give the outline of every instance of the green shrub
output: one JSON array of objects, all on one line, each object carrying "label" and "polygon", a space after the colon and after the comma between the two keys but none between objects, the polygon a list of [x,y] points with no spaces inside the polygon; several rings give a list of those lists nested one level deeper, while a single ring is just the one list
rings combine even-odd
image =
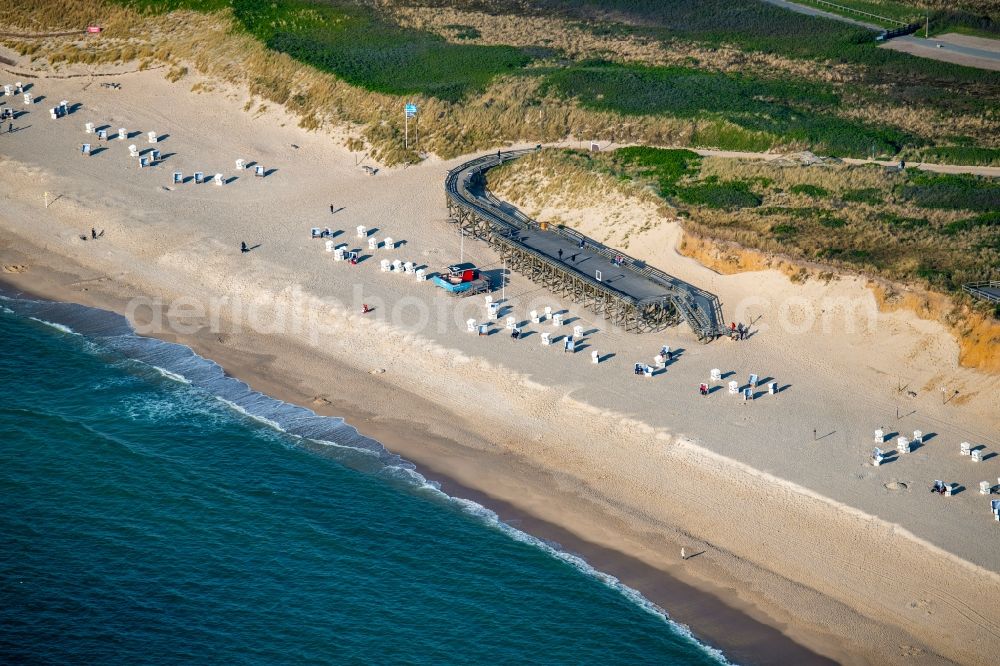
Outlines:
[{"label": "green shrub", "polygon": [[920,139],[888,127],[873,127],[834,115],[841,101],[829,86],[820,83],[782,79],[766,79],[679,67],[653,67],[592,61],[571,66],[551,73],[546,78],[542,89],[576,99],[586,107],[629,115],[667,115],[685,118],[715,117],[748,131],[742,138],[770,135],[780,137],[786,142],[803,142],[818,153],[864,156],[874,147],[881,153],[896,153],[905,145],[920,145]]},{"label": "green shrub", "polygon": [[964,165],[983,165],[987,166],[1000,165],[1000,149],[994,148],[985,148],[968,145],[961,146],[945,146],[924,148],[915,152],[915,159],[925,162]]},{"label": "green shrub", "polygon": [[846,202],[852,202],[867,203],[871,205],[877,205],[885,202],[885,196],[883,192],[875,188],[863,188],[861,189],[849,190],[842,193],[840,198]]},{"label": "green shrub", "polygon": [[716,182],[709,180],[705,180],[692,185],[678,187],[675,194],[681,201],[693,205],[717,209],[750,208],[760,206],[763,198],[751,190],[748,183],[741,181]]},{"label": "green shrub", "polygon": [[915,229],[929,226],[928,220],[924,218],[917,218],[905,217],[890,213],[879,213],[878,219],[892,227],[904,229]]},{"label": "green shrub", "polygon": [[371,7],[342,0],[326,0],[322,3],[305,0],[272,0],[268,2],[253,0],[232,0],[235,16],[246,29],[273,50],[285,53],[302,62],[332,73],[352,84],[370,90],[397,95],[422,94],[455,102],[471,92],[483,90],[496,75],[523,68],[532,58],[514,47],[453,44],[430,32],[400,27],[383,18]]},{"label": "green shrub", "polygon": [[613,162],[637,175],[655,179],[658,184],[660,194],[665,197],[674,195],[676,182],[686,176],[696,174],[702,158],[693,151],[682,149],[663,149],[636,146],[618,149],[611,154]]},{"label": "green shrub", "polygon": [[991,211],[977,216],[948,223],[942,229],[942,233],[949,235],[954,235],[963,232],[967,232],[979,227],[1000,227],[1000,211]]},{"label": "green shrub", "polygon": [[789,191],[794,194],[800,194],[815,198],[819,198],[829,196],[829,191],[822,187],[809,184],[796,184],[791,187]]},{"label": "green shrub", "polygon": [[924,208],[971,210],[976,211],[1000,211],[1000,182],[994,179],[967,175],[933,174],[923,172],[909,176],[909,182],[900,187],[900,197]]}]

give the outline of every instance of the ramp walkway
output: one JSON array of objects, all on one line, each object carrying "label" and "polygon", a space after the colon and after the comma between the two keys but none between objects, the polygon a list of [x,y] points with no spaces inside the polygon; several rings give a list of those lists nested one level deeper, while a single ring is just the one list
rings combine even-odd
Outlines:
[{"label": "ramp walkway", "polygon": [[545,225],[529,218],[511,204],[498,200],[486,187],[485,173],[490,169],[533,151],[528,149],[490,154],[465,163],[449,172],[445,185],[451,219],[471,235],[491,243],[510,261],[514,269],[588,306],[629,330],[658,330],[683,318],[702,341],[709,341],[724,333],[725,325],[718,297],[569,228]]}]

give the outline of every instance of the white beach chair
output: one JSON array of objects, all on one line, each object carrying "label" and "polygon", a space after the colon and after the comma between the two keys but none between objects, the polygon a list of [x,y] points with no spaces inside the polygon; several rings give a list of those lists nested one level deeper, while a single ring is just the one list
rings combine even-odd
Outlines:
[{"label": "white beach chair", "polygon": [[991,510],[995,516],[1000,516],[1000,500],[991,500]]},{"label": "white beach chair", "polygon": [[24,93],[23,95],[23,99],[24,105],[31,105],[35,102],[33,102],[33,97],[31,93]]},{"label": "white beach chair", "polygon": [[552,325],[555,327],[561,326],[563,322],[563,315],[558,313],[553,315],[552,316]]},{"label": "white beach chair", "polygon": [[401,260],[396,259],[392,262],[393,272],[400,273],[403,269],[403,265]]},{"label": "white beach chair", "polygon": [[739,386],[737,381],[730,381],[728,385],[728,389],[729,393],[734,395],[738,394],[739,390]]},{"label": "white beach chair", "polygon": [[156,144],[158,140],[158,134],[154,131],[149,131],[147,134],[148,144]]},{"label": "white beach chair", "polygon": [[213,178],[214,184],[217,186],[224,186],[224,176],[220,173],[216,173]]},{"label": "white beach chair", "polygon": [[748,380],[747,384],[748,384],[750,388],[756,388],[758,380],[758,375],[754,374],[750,374]]},{"label": "white beach chair", "polygon": [[333,253],[335,244],[333,240],[326,240],[324,244],[325,244],[325,251],[329,253]]},{"label": "white beach chair", "polygon": [[14,94],[13,91],[13,86],[12,86],[8,84],[4,85],[4,95],[7,96],[11,96]]},{"label": "white beach chair", "polygon": [[574,338],[582,338],[583,336],[583,327],[579,325],[575,326],[574,325],[573,334]]},{"label": "white beach chair", "polygon": [[59,116],[55,107],[54,107],[50,109],[50,115],[51,119],[58,119]]},{"label": "white beach chair", "polygon": [[530,318],[530,319],[533,323],[538,324],[540,323],[540,319],[537,310],[531,310],[529,314]]},{"label": "white beach chair", "polygon": [[945,486],[945,496],[953,496],[956,484],[952,483],[946,483]]},{"label": "white beach chair", "polygon": [[146,157],[140,157],[139,162],[139,168],[141,169],[146,167],[149,165],[148,158]]},{"label": "white beach chair", "polygon": [[989,481],[981,481],[979,485],[980,489],[980,493],[984,495],[989,495],[991,492],[991,486]]},{"label": "white beach chair", "polygon": [[920,444],[922,444],[922,439],[923,433],[919,430],[914,430],[912,438],[913,442]]},{"label": "white beach chair", "polygon": [[[107,141],[108,137],[107,132],[107,130],[103,129],[98,129],[97,132],[98,139],[102,141]],[[158,152],[157,154],[157,160],[158,158]]]},{"label": "white beach chair", "polygon": [[505,321],[505,325],[506,329],[511,330],[516,327],[516,318],[511,316],[507,316]]},{"label": "white beach chair", "polygon": [[245,160],[243,159],[236,159],[235,162],[235,169],[238,170],[244,170],[245,168]]},{"label": "white beach chair", "polygon": [[387,249],[394,249],[395,245],[394,240],[390,237],[386,237],[384,243],[384,248]]},{"label": "white beach chair", "polygon": [[89,143],[85,143],[81,145],[81,153],[86,156],[89,156],[91,151],[91,146]]},{"label": "white beach chair", "polygon": [[901,454],[906,454],[910,453],[910,441],[904,436],[899,436],[897,439],[897,451]]},{"label": "white beach chair", "polygon": [[380,262],[380,266],[381,272],[390,272],[391,268],[391,262],[387,259],[382,259]]},{"label": "white beach chair", "polygon": [[363,225],[358,225],[356,228],[356,234],[358,238],[365,238],[367,235],[367,228]]},{"label": "white beach chair", "polygon": [[960,455],[970,455],[971,451],[971,446],[969,442],[962,442],[960,445]]},{"label": "white beach chair", "polygon": [[547,346],[551,344],[550,337],[550,333],[546,332],[542,332],[540,335],[541,339],[541,343],[543,346]]},{"label": "white beach chair", "polygon": [[591,359],[593,364],[599,364],[600,360],[599,352],[597,350],[593,350],[591,353]]},{"label": "white beach chair", "polygon": [[[342,246],[334,249],[334,261],[337,262],[345,260],[345,250]],[[327,241],[328,243],[332,243],[332,241]]]},{"label": "white beach chair", "polygon": [[425,269],[420,269],[416,270],[415,275],[418,282],[422,281],[426,281],[427,278]]},{"label": "white beach chair", "polygon": [[654,357],[654,363],[656,367],[661,369],[666,367],[666,357],[660,354],[659,354]]},{"label": "white beach chair", "polygon": [[873,452],[871,457],[872,465],[878,467],[884,461],[884,456],[880,448],[876,447]]},{"label": "white beach chair", "polygon": [[652,378],[653,376],[653,369],[652,367],[648,365],[644,365],[643,368],[643,373],[646,378]]},{"label": "white beach chair", "polygon": [[768,391],[770,395],[775,395],[778,391],[778,386],[777,382],[770,382],[768,385]]},{"label": "white beach chair", "polygon": [[752,401],[754,395],[752,389],[748,387],[743,390],[743,397],[744,401]]},{"label": "white beach chair", "polygon": [[131,157],[139,157],[139,152],[137,146],[133,144],[129,146],[129,152]]},{"label": "white beach chair", "polygon": [[204,172],[194,172],[193,177],[193,182],[196,184],[202,184],[204,181]]},{"label": "white beach chair", "polygon": [[124,128],[119,128],[117,133],[119,141],[120,140],[127,140],[128,136],[128,131]]},{"label": "white beach chair", "polygon": [[378,241],[376,237],[368,237],[368,249],[373,250],[377,250],[378,246]]},{"label": "white beach chair", "polygon": [[68,100],[62,100],[58,106],[59,109],[62,114],[67,114],[68,112]]},{"label": "white beach chair", "polygon": [[174,184],[178,184],[183,183],[183,173],[178,171],[173,172],[173,182]]},{"label": "white beach chair", "polygon": [[94,132],[94,123],[90,122],[86,122],[88,123],[85,123],[85,133],[89,134]]},{"label": "white beach chair", "polygon": [[499,304],[491,302],[492,303],[487,303],[487,309],[488,315],[491,320],[496,320],[498,316],[499,308]]},{"label": "white beach chair", "polygon": [[488,294],[484,296],[484,302],[488,305],[494,302],[494,299],[492,295]]},{"label": "white beach chair", "polygon": [[970,457],[973,462],[982,462],[982,450],[980,449],[971,451]]},{"label": "white beach chair", "polygon": [[721,370],[717,368],[711,369],[710,374],[710,381],[714,382],[718,382],[722,380],[721,374]]},{"label": "white beach chair", "polygon": [[467,332],[477,332],[477,324],[475,319],[468,319],[466,323],[467,325]]},{"label": "white beach chair", "polygon": [[876,429],[874,432],[874,439],[877,444],[881,444],[884,443],[884,431],[881,429]]},{"label": "white beach chair", "polygon": [[550,306],[546,306],[544,309],[544,314],[546,318],[552,317],[551,316],[552,312],[552,308]]},{"label": "white beach chair", "polygon": [[404,271],[409,274],[414,274],[416,269],[414,263],[410,261],[404,262]]},{"label": "white beach chair", "polygon": [[259,177],[263,178],[265,175],[265,168],[261,165],[256,165],[254,168],[255,177]]}]

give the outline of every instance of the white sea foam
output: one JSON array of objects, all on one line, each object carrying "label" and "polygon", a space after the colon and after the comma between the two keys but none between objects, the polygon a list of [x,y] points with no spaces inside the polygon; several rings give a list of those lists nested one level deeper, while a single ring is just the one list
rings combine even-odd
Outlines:
[{"label": "white sea foam", "polygon": [[328,446],[341,449],[345,449],[358,452],[375,458],[379,457],[379,452],[369,449],[362,448],[327,440],[312,438],[304,438],[321,445]]},{"label": "white sea foam", "polygon": [[215,399],[225,404],[234,410],[246,416],[251,419],[268,426],[280,432],[285,433],[287,432],[281,425],[274,421],[258,415],[253,414],[241,406],[233,402],[219,396],[215,396]]},{"label": "white sea foam", "polygon": [[180,383],[187,384],[191,384],[190,380],[179,374],[170,371],[158,366],[152,366],[156,370],[164,377]]},{"label": "white sea foam", "polygon": [[34,317],[29,316],[29,320],[30,319],[51,327],[67,334],[80,335],[68,327],[62,324],[52,322],[42,319]]}]

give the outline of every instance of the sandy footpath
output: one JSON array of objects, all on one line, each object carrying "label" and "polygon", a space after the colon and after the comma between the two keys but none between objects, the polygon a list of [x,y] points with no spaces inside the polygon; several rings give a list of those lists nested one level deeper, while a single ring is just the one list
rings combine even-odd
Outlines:
[{"label": "sandy footpath", "polygon": [[[353,155],[328,136],[305,133],[281,113],[246,114],[241,91],[191,92],[192,78],[170,85],[155,71],[118,76],[121,90],[102,89],[95,78],[33,79],[35,96],[47,97],[16,122],[20,131],[0,137],[0,256],[5,280],[46,295],[112,307],[133,316],[142,331],[186,341],[256,387],[328,413],[347,414],[359,428],[458,488],[480,495],[511,516],[599,558],[605,552],[607,568],[684,620],[685,601],[657,587],[657,574],[694,587],[815,652],[846,663],[988,663],[1000,646],[1000,526],[992,520],[978,481],[1000,477],[1000,392],[997,378],[957,367],[957,347],[943,326],[901,313],[877,314],[872,295],[855,278],[795,285],[777,271],[721,276],[675,253],[668,227],[649,234],[649,261],[721,295],[727,317],[756,324],[748,342],[700,345],[684,326],[656,335],[628,335],[515,275],[505,290],[515,316],[550,304],[587,329],[587,349],[572,356],[539,344],[541,326],[528,325],[531,335],[515,343],[502,333],[482,338],[465,333],[464,319],[485,316],[481,299],[453,299],[411,277],[379,272],[380,258],[411,260],[435,270],[458,259],[463,244],[445,220],[443,173],[458,160],[364,174]],[[356,266],[335,262],[307,232],[314,225],[344,232],[334,240],[369,254],[353,229],[360,224],[406,243],[394,251],[379,250]],[[715,367],[743,383],[750,372],[778,382],[783,392],[744,404],[722,388],[703,398],[696,390]],[[866,464],[875,430],[934,433],[921,448],[878,469]],[[86,122],[144,133],[127,142],[113,141],[92,157],[79,155]],[[681,352],[666,372],[648,381],[631,375],[633,361],[650,361],[663,343]],[[146,148],[145,133],[160,134],[165,164],[140,171],[126,146]],[[170,183],[172,171],[222,173],[235,180],[224,186]],[[694,630],[716,644],[726,644],[725,626],[711,628],[710,613],[690,609]],[[153,331],[143,326],[157,317],[150,296],[189,314]],[[466,239],[464,257],[491,271],[501,268],[490,249]],[[729,638],[730,654],[768,654],[749,632]],[[962,484],[964,491],[949,499],[926,492],[934,478]],[[83,106],[67,118],[51,121],[46,109],[61,98]],[[957,453],[963,439],[983,446],[988,458],[978,465]],[[232,169],[236,157],[274,169],[265,179]],[[93,226],[106,232],[98,242],[79,240]],[[614,356],[595,366],[588,357],[592,349]],[[682,563],[679,547],[702,554]],[[241,256],[239,241],[261,246]],[[375,313],[360,316],[361,303],[375,305]]]}]

